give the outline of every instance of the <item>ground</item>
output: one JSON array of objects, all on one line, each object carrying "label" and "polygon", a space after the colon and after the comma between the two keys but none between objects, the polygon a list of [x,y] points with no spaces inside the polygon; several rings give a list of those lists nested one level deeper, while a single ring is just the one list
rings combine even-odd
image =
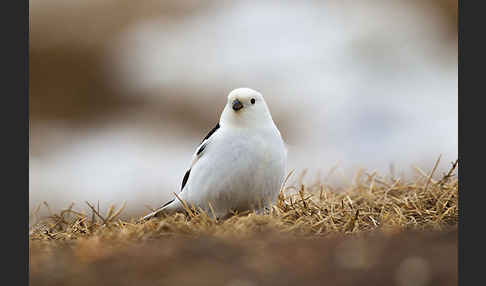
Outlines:
[{"label": "ground", "polygon": [[405,182],[395,178],[383,178],[374,173],[359,172],[351,186],[340,190],[318,183],[309,186],[299,185],[286,187],[276,203],[267,214],[246,213],[237,214],[225,220],[217,220],[210,214],[187,207],[185,214],[177,214],[142,222],[136,218],[125,220],[118,219],[124,208],[110,208],[104,216],[94,206],[90,215],[80,213],[70,208],[36,224],[30,229],[30,285],[228,285],[233,286],[256,285],[452,285],[458,284],[457,263],[458,182],[455,172],[457,161],[450,171],[433,180],[434,170],[413,181]]}]

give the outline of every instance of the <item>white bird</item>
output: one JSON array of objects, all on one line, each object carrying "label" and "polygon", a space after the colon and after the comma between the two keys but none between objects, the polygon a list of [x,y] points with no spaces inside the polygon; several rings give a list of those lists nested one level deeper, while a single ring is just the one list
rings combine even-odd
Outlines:
[{"label": "white bird", "polygon": [[218,217],[223,217],[234,211],[242,212],[248,210],[262,211],[269,203],[273,203],[277,198],[285,177],[287,158],[287,149],[279,131],[274,122],[262,95],[257,91],[247,88],[239,88],[229,92],[226,105],[221,115],[219,122],[202,141],[194,153],[192,162],[183,179],[181,190],[178,195],[158,209],[142,218],[147,219],[163,213],[170,213],[185,210],[181,200],[185,201],[189,207],[199,207],[209,213],[213,212]]}]

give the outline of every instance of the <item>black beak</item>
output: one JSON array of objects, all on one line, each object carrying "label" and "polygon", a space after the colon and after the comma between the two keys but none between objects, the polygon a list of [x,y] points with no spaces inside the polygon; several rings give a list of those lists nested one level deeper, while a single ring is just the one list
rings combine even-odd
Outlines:
[{"label": "black beak", "polygon": [[233,102],[232,107],[234,111],[237,111],[243,108],[243,104],[237,99],[236,98]]}]

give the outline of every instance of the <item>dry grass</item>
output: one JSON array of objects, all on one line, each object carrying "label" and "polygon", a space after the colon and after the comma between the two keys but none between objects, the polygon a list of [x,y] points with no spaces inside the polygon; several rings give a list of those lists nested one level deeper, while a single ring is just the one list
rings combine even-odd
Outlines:
[{"label": "dry grass", "polygon": [[412,182],[404,182],[399,179],[381,179],[376,173],[370,174],[363,171],[358,173],[351,187],[341,190],[335,190],[330,186],[321,184],[288,186],[281,193],[277,202],[267,214],[248,213],[235,215],[225,220],[217,220],[209,213],[192,209],[185,214],[177,214],[144,222],[138,222],[138,218],[123,220],[118,218],[124,207],[117,209],[111,207],[104,216],[94,206],[90,205],[92,213],[86,214],[73,210],[72,206],[58,214],[53,214],[47,219],[33,226],[30,231],[31,244],[59,241],[70,241],[90,238],[105,239],[122,243],[149,240],[171,236],[185,236],[246,237],[264,232],[276,232],[299,236],[327,236],[335,234],[347,234],[364,233],[377,230],[392,232],[404,230],[439,230],[455,228],[458,222],[458,180],[455,174],[457,160],[448,172],[438,180],[433,180],[436,165],[429,175],[420,170],[423,175]]},{"label": "dry grass", "polygon": [[225,220],[217,220],[205,212],[188,209],[186,214],[177,214],[140,223],[136,217],[126,221],[119,218],[124,206],[117,209],[111,207],[104,215],[94,206],[89,203],[90,213],[86,214],[73,210],[73,206],[31,227],[29,244],[30,260],[29,276],[31,285],[148,285],[282,285],[401,285],[457,285],[458,180],[454,173],[457,166],[457,161],[447,174],[443,174],[439,180],[434,180],[435,167],[429,175],[418,169],[421,177],[409,183],[399,179],[381,178],[376,174],[358,173],[352,186],[340,190],[318,183],[306,186],[297,183],[285,188],[278,201],[267,214],[237,214]]}]

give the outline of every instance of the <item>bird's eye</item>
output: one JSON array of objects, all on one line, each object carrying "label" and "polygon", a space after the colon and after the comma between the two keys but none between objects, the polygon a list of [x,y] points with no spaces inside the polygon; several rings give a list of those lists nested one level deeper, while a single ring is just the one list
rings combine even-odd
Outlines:
[{"label": "bird's eye", "polygon": [[255,104],[255,101],[257,101],[253,98],[250,100],[251,104]]}]

